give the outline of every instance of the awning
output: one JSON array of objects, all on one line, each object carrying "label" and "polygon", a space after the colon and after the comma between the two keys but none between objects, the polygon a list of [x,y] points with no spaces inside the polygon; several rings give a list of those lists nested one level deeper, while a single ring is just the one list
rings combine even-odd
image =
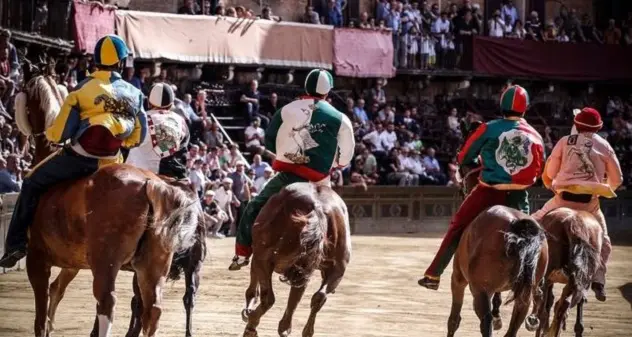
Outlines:
[{"label": "awning", "polygon": [[182,62],[276,66],[283,67],[332,69],[333,57],[333,27],[324,25],[311,25],[287,22],[278,23],[266,20],[251,20],[212,16],[195,16],[135,11],[116,11],[116,27],[118,34],[124,38],[136,59],[159,59]]}]

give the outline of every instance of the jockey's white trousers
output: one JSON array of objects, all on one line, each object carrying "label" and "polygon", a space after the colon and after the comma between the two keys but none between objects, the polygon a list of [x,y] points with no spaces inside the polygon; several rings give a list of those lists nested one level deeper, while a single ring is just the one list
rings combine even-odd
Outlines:
[{"label": "jockey's white trousers", "polygon": [[601,256],[602,262],[595,275],[593,281],[598,283],[605,284],[605,280],[607,268],[607,264],[612,248],[610,238],[609,239],[605,218],[600,208],[599,198],[594,198],[588,203],[579,203],[564,200],[556,194],[540,209],[531,215],[536,221],[540,221],[546,213],[557,208],[564,207],[580,211],[586,211],[593,214],[601,226],[604,234],[601,252]]}]

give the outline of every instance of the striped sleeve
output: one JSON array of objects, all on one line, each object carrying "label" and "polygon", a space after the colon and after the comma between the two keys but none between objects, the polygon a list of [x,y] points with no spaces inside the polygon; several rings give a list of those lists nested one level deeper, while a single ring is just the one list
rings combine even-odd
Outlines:
[{"label": "striped sleeve", "polygon": [[457,158],[459,164],[463,165],[467,165],[473,163],[478,156],[482,147],[486,140],[486,132],[488,128],[488,124],[486,123],[477,128],[473,134],[469,136],[464,145],[460,151]]},{"label": "striped sleeve", "polygon": [[282,117],[282,109],[279,109],[274,115],[267,128],[265,134],[265,148],[271,152],[276,154],[276,140],[278,132],[280,127],[283,122]]}]

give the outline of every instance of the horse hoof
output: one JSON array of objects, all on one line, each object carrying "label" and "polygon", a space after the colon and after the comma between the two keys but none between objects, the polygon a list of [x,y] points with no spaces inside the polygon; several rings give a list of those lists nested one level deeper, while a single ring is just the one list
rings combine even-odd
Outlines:
[{"label": "horse hoof", "polygon": [[241,313],[242,319],[245,323],[248,323],[249,317],[252,311],[251,310],[246,308],[247,309],[243,309]]},{"label": "horse hoof", "polygon": [[253,330],[247,328],[244,332],[243,337],[258,337],[258,334],[256,330],[255,329],[251,329]]},{"label": "horse hoof", "polygon": [[493,328],[494,330],[498,330],[502,329],[502,321],[501,317],[494,317],[493,320]]},{"label": "horse hoof", "polygon": [[534,332],[539,328],[540,322],[538,318],[533,315],[529,315],[525,321],[525,328],[530,332]]}]

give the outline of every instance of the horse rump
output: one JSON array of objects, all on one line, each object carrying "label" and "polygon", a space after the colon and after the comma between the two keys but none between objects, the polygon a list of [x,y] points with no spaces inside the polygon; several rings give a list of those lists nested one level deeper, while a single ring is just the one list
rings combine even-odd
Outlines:
[{"label": "horse rump", "polygon": [[327,219],[318,204],[314,209],[306,214],[302,214],[295,212],[289,216],[291,223],[297,228],[302,228],[299,235],[300,249],[299,253],[284,271],[280,279],[283,282],[297,288],[304,287],[308,282],[315,269],[319,267],[324,258],[326,233],[325,227],[327,224]]},{"label": "horse rump", "polygon": [[537,265],[539,260],[542,244],[546,239],[545,232],[535,220],[531,218],[514,219],[509,226],[509,231],[505,233],[505,249],[508,257],[515,259],[514,269],[512,272],[512,288],[513,296],[506,302],[509,303],[517,298],[521,300],[528,301],[531,295],[532,286],[535,280]]}]

